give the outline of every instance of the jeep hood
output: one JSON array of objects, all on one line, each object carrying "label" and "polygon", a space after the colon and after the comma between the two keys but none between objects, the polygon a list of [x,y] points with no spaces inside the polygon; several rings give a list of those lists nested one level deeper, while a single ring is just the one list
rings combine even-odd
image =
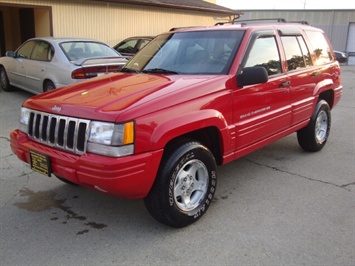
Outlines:
[{"label": "jeep hood", "polygon": [[169,105],[178,104],[180,97],[177,96],[182,93],[186,89],[202,82],[206,82],[210,83],[212,79],[221,79],[221,76],[193,75],[162,75],[142,74],[117,73],[113,74],[108,74],[102,77],[88,80],[46,93],[40,94],[30,98],[24,104],[24,106],[41,111],[60,115],[107,121],[111,121],[117,118],[121,114],[136,107],[144,105],[145,112],[149,113],[155,110],[162,108],[167,104],[164,100],[164,96],[168,94],[175,93],[177,97],[175,103],[169,102]]}]

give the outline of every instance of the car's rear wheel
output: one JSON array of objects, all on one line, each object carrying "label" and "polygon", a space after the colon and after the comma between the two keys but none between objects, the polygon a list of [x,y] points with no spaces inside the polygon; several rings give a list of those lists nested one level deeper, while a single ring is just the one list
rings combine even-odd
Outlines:
[{"label": "car's rear wheel", "polygon": [[165,154],[154,184],[149,194],[145,199],[145,204],[150,214],[158,221],[164,224],[174,227],[184,227],[198,220],[206,212],[212,201],[216,188],[217,183],[216,164],[213,155],[206,147],[195,141],[190,141],[172,146]]},{"label": "car's rear wheel", "polygon": [[56,88],[53,82],[49,80],[48,80],[46,81],[45,81],[43,89],[44,92],[47,92],[55,89]]},{"label": "car's rear wheel", "polygon": [[7,92],[11,91],[12,90],[12,86],[10,85],[9,81],[5,68],[1,66],[0,69],[0,85],[3,90]]},{"label": "car's rear wheel", "polygon": [[306,151],[314,152],[322,149],[326,143],[330,132],[331,122],[331,117],[330,108],[327,102],[321,99],[317,104],[313,115],[308,126],[302,129],[297,132],[297,137],[300,147]]}]

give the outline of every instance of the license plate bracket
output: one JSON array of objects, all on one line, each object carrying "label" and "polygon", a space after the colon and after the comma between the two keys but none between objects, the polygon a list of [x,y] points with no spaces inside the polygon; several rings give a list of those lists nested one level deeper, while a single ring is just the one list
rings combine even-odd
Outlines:
[{"label": "license plate bracket", "polygon": [[49,156],[33,151],[30,151],[30,161],[31,169],[37,172],[47,176],[50,177],[51,175],[51,167],[50,160]]}]

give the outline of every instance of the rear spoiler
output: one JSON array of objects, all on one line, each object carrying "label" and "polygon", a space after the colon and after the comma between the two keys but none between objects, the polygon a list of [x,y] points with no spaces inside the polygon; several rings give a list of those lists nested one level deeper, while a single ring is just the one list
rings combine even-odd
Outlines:
[{"label": "rear spoiler", "polygon": [[73,64],[78,66],[91,65],[105,65],[109,64],[110,65],[116,64],[123,65],[127,63],[129,58],[128,58],[125,56],[114,56],[112,57],[97,57],[85,58],[74,61],[72,61]]}]

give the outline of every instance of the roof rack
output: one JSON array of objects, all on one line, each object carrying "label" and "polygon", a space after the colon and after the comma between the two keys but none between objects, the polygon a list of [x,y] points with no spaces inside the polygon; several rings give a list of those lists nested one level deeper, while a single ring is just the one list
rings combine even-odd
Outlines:
[{"label": "roof rack", "polygon": [[223,23],[223,22],[216,23],[215,26],[219,25],[230,24],[235,24],[237,21],[237,23],[242,25],[242,26],[254,23],[262,23],[266,21],[271,21],[279,23],[286,23],[287,21],[283,18],[270,18],[268,19],[256,19],[242,20],[238,20],[238,22],[235,18],[232,23],[230,22]]},{"label": "roof rack", "polygon": [[290,21],[287,23],[294,23],[306,25],[311,25],[306,21]]},{"label": "roof rack", "polygon": [[241,20],[237,20],[237,18],[234,18],[233,21],[225,22],[219,22],[215,24],[215,26],[227,24],[235,24],[237,23],[242,25],[243,26],[250,24],[257,23],[271,22],[282,23],[296,23],[305,25],[309,25],[310,24],[306,21],[286,21],[286,19],[282,18],[276,18],[258,19]]},{"label": "roof rack", "polygon": [[204,27],[202,26],[188,26],[184,27],[174,27],[169,30],[169,31],[173,31],[182,29],[186,29],[200,27]]},{"label": "roof rack", "polygon": [[234,19],[233,17],[233,20],[225,22],[219,22],[214,25],[215,26],[227,24],[233,24],[231,25],[235,24],[235,23],[239,17],[235,17]]}]

